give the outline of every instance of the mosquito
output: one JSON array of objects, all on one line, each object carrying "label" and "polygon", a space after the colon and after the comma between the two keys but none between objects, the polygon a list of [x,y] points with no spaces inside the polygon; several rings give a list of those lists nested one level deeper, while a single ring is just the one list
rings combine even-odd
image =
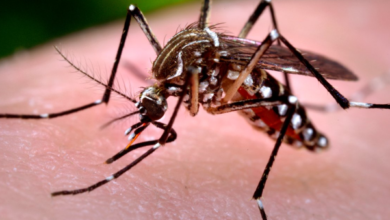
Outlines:
[{"label": "mosquito", "polygon": [[[105,87],[102,98],[91,103],[61,112],[41,114],[0,114],[0,118],[41,119],[48,119],[65,116],[103,104],[108,104],[112,93],[116,93],[134,103],[138,110],[113,120],[104,125],[138,114],[139,121],[126,130],[125,134],[129,136],[129,144],[122,150],[105,161],[110,164],[137,148],[150,146],[148,150],[124,168],[102,180],[85,188],[52,192],[52,196],[73,195],[89,192],[119,177],[163,146],[177,138],[177,134],[173,126],[182,103],[192,116],[196,116],[200,105],[210,114],[222,114],[236,111],[245,116],[252,125],[276,140],[273,150],[253,195],[263,220],[268,219],[261,199],[269,175],[282,142],[295,147],[303,147],[311,151],[318,151],[329,148],[329,140],[317,130],[306,114],[305,108],[293,94],[289,81],[289,74],[299,74],[315,77],[333,97],[341,108],[390,109],[390,104],[378,104],[350,101],[335,89],[326,79],[355,81],[357,77],[342,65],[326,57],[309,52],[296,49],[281,33],[277,25],[274,9],[270,0],[261,0],[238,35],[233,36],[218,32],[217,25],[209,25],[210,5],[212,0],[203,0],[199,20],[176,34],[169,40],[163,49],[160,45],[139,8],[134,5],[129,6],[114,64],[107,84],[100,82],[78,68],[58,50],[62,57],[78,70]],[[115,78],[132,18],[138,23],[158,56],[153,63],[152,69],[153,77],[156,83],[143,89],[137,100],[129,97],[114,88]],[[273,28],[261,42],[246,39],[247,35],[267,7],[270,11]],[[159,139],[134,144],[135,141],[149,125],[164,130]],[[168,109],[167,99],[172,96],[179,98],[167,125],[159,121]],[[279,82],[269,74],[267,69],[284,73],[285,85]]]}]

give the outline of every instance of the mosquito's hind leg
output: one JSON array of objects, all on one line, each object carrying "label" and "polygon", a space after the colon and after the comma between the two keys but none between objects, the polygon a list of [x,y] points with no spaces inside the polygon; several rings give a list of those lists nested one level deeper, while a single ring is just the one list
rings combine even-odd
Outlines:
[{"label": "mosquito's hind leg", "polygon": [[269,7],[271,15],[272,20],[273,28],[278,30],[278,28],[274,10],[272,5],[271,0],[261,0],[259,4],[255,10],[249,18],[240,32],[238,36],[240,38],[246,38],[248,34],[251,30],[253,26],[264,11],[267,6]]},{"label": "mosquito's hind leg", "polygon": [[352,107],[359,108],[373,108],[390,109],[390,104],[378,104],[359,102],[350,101],[346,98],[339,92],[320,74],[303,56],[296,48],[289,43],[289,41],[281,35],[279,35],[279,37],[282,42],[298,59],[313,75],[328,91],[342,108],[345,109]]},{"label": "mosquito's hind leg", "polygon": [[[279,31],[277,23],[275,14],[271,0],[261,0],[259,4],[241,30],[238,36],[240,38],[246,38],[249,33],[258,19],[263,13],[266,7],[269,7],[270,12],[272,21],[273,28]],[[289,74],[285,72],[283,72],[286,87],[292,94],[291,82],[290,84]],[[277,40],[277,44],[280,45],[280,40]]]},{"label": "mosquito's hind leg", "polygon": [[[141,28],[144,32],[157,54],[161,51],[161,47],[148,25],[145,18],[139,9],[135,5],[130,5],[128,10],[123,29],[122,34],[117,52],[108,83],[106,84],[98,82],[106,88],[102,98],[91,103],[82,106],[67,110],[59,112],[54,113],[34,114],[10,114],[4,113],[0,114],[0,118],[10,118],[33,119],[42,119],[53,118],[62,116],[70,114],[96,106],[104,103],[108,104],[110,97],[112,91],[113,91],[123,96],[123,94],[113,89],[114,82],[118,67],[121,57],[124,46],[127,36],[131,21],[132,15],[139,24]],[[67,60],[69,63],[79,71],[91,78],[88,74],[77,68],[74,64]],[[135,100],[128,97],[127,98],[134,103],[136,102]],[[58,52],[66,59],[61,52],[57,49]],[[92,78],[93,80],[97,81],[96,79]]]},{"label": "mosquito's hind leg", "polygon": [[286,117],[282,125],[279,135],[277,139],[273,150],[268,161],[258,185],[253,195],[253,199],[257,200],[258,207],[263,220],[266,220],[267,218],[261,199],[265,185],[274,162],[284,137],[291,122],[294,113],[297,108],[297,98],[293,96],[281,96],[272,98],[260,99],[244,100],[236,102],[230,103],[215,107],[210,108],[206,111],[213,114],[221,114],[229,112],[251,108],[280,105],[278,104],[283,103],[288,104],[288,109],[286,115]]},{"label": "mosquito's hind leg", "polygon": [[[390,72],[386,72],[386,73],[374,78],[364,86],[356,92],[349,96],[349,99],[360,101],[362,101],[367,97],[373,93],[383,88],[385,85],[390,83]],[[330,112],[334,112],[343,109],[336,103],[320,104],[306,103],[301,103],[301,105],[308,109],[327,113]]]}]

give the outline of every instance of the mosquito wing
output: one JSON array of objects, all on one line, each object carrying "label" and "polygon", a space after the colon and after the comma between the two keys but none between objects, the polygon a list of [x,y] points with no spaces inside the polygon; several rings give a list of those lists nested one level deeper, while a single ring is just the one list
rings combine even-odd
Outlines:
[{"label": "mosquito wing", "polygon": [[[258,63],[258,68],[277,71],[310,76],[313,76],[311,72],[290,52],[288,48],[276,45],[272,45],[267,52],[266,52]],[[345,67],[337,62],[323,56],[309,52],[300,50],[303,56],[312,64],[314,68],[318,70],[321,75],[328,79],[355,81],[359,78]],[[243,65],[247,64],[253,54],[261,43],[260,42],[228,36],[222,36],[221,39],[227,49],[228,55],[221,57],[221,60],[227,62],[242,63]]]}]

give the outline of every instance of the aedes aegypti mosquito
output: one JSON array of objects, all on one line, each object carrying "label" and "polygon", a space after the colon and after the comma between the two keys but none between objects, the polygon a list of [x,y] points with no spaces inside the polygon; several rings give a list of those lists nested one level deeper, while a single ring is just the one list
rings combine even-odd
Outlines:
[{"label": "aedes aegypti mosquito", "polygon": [[[288,74],[301,74],[315,77],[327,90],[342,108],[390,108],[389,104],[373,104],[349,101],[332,86],[326,79],[357,80],[356,76],[346,68],[336,62],[322,56],[307,52],[298,51],[279,31],[271,1],[267,0],[261,1],[238,36],[231,36],[220,33],[216,30],[215,26],[209,25],[208,20],[210,9],[210,0],[204,0],[198,22],[189,26],[172,37],[163,49],[153,34],[140,10],[135,5],[130,5],[127,16],[114,65],[102,99],[93,102],[82,106],[62,112],[34,115],[0,114],[0,118],[47,119],[68,115],[98,105],[109,102],[111,92],[118,93],[134,103],[138,110],[122,117],[128,117],[138,113],[141,121],[133,125],[125,133],[130,135],[131,140],[125,149],[107,160],[108,165],[132,150],[142,147],[151,146],[144,154],[127,166],[118,172],[97,183],[86,188],[53,192],[52,196],[78,194],[90,191],[118,177],[147,157],[162,146],[176,139],[176,131],[172,128],[182,101],[192,116],[197,115],[200,103],[206,111],[212,114],[220,114],[235,111],[239,111],[257,128],[269,134],[276,142],[268,163],[253,196],[257,202],[262,218],[267,219],[261,200],[265,184],[276,155],[282,142],[299,147],[304,147],[310,150],[317,151],[328,147],[328,139],[317,130],[307,117],[304,108],[292,94],[289,82]],[[144,89],[141,93],[138,101],[112,88],[130,25],[131,17],[135,18],[149,40],[157,55],[152,68],[153,75],[157,83]],[[273,30],[261,41],[257,42],[245,39],[247,35],[256,21],[267,7],[271,10]],[[150,125],[156,126],[164,131],[161,137],[156,140],[133,144],[137,137]],[[179,97],[172,116],[167,125],[158,121],[165,113],[168,107],[166,100],[169,96]],[[284,73],[286,81],[284,85],[275,80],[266,70],[276,70]]]}]

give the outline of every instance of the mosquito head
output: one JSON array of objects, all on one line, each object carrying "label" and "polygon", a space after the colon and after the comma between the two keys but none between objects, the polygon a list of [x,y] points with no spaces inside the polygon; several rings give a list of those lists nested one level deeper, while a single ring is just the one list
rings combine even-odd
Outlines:
[{"label": "mosquito head", "polygon": [[140,96],[139,101],[136,105],[136,106],[139,110],[140,111],[141,121],[154,121],[159,119],[162,118],[165,113],[167,109],[167,103],[166,98],[160,87],[156,86],[151,86],[146,88],[141,92]]}]

